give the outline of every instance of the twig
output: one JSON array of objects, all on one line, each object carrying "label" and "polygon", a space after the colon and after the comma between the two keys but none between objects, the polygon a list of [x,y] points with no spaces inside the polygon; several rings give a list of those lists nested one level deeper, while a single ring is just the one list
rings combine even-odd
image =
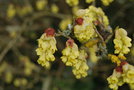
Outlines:
[{"label": "twig", "polygon": [[14,45],[20,37],[22,33],[22,32],[26,30],[27,27],[28,29],[27,24],[28,23],[32,22],[32,21],[44,16],[51,16],[56,17],[62,19],[66,18],[67,17],[69,16],[67,15],[58,14],[54,14],[47,12],[38,12],[40,13],[35,13],[31,18],[27,17],[29,18],[25,18],[25,20],[21,28],[21,29],[20,33],[15,37],[17,38],[15,38],[9,42],[7,46],[5,48],[0,55],[0,63],[2,61],[4,57],[7,53]]},{"label": "twig", "polygon": [[96,6],[96,1],[94,0],[92,3],[93,6]]},{"label": "twig", "polygon": [[22,26],[22,30],[17,34],[16,38],[12,39],[5,48],[0,55],[0,63],[2,61],[4,57],[7,53],[14,45],[20,37],[22,32],[25,30],[27,22],[27,18]]},{"label": "twig", "polygon": [[[60,13],[54,14],[50,12],[37,12],[39,13],[34,13],[33,17],[30,18],[33,20],[34,20],[40,17],[47,16],[55,17],[60,19],[64,19],[68,17],[70,17],[70,15],[58,14]],[[28,16],[28,18],[29,18],[29,17]]]},{"label": "twig", "polygon": [[105,42],[103,38],[97,30],[96,27],[94,29],[97,34],[101,40],[104,46],[106,46]]},{"label": "twig", "polygon": [[14,47],[12,48],[13,52],[17,55],[15,56],[19,56],[17,57],[23,56],[20,51],[19,51],[17,47]]},{"label": "twig", "polygon": [[46,77],[43,81],[43,85],[42,90],[50,90],[50,86],[52,79],[49,75],[48,77]]},{"label": "twig", "polygon": [[11,40],[5,48],[0,55],[0,63],[8,51],[12,48],[20,36],[19,34],[15,39]]}]

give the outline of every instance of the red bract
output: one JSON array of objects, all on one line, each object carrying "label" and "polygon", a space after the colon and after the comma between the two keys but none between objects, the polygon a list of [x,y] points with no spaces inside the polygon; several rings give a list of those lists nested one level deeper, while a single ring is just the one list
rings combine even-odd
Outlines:
[{"label": "red bract", "polygon": [[127,61],[122,61],[120,65],[121,66],[119,66],[115,68],[117,72],[121,72],[122,74],[123,70],[122,68],[123,66],[123,65],[127,64]]},{"label": "red bract", "polygon": [[55,34],[55,29],[51,28],[48,28],[45,30],[46,36],[54,36]]},{"label": "red bract", "polygon": [[66,45],[72,47],[73,47],[74,40],[73,39],[69,39],[69,41],[68,39]]},{"label": "red bract", "polygon": [[83,18],[77,18],[75,21],[76,24],[81,25],[83,24]]},{"label": "red bract", "polygon": [[122,61],[120,65],[121,66],[125,65],[126,63],[127,65],[127,61]]},{"label": "red bract", "polygon": [[122,73],[123,71],[122,66],[119,66],[115,68],[116,71]]}]

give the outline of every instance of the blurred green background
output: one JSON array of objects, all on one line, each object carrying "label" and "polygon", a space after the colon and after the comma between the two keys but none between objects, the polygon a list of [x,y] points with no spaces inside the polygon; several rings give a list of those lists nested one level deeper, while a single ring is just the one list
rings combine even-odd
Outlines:
[{"label": "blurred green background", "polygon": [[[65,38],[61,37],[56,38],[58,42],[57,45],[59,51],[55,53],[56,61],[52,63],[52,67],[49,71],[43,68],[37,63],[38,56],[36,54],[35,50],[37,47],[37,40],[42,34],[46,28],[51,27],[55,28],[57,31],[61,26],[61,21],[67,18],[72,19],[73,17],[73,11],[78,8],[87,8],[90,4],[85,3],[85,0],[80,0],[80,4],[76,7],[71,7],[66,4],[64,0],[8,0],[0,0],[0,90],[110,90],[106,81],[107,77],[111,75],[114,67],[116,66],[106,59],[100,60],[88,71],[89,75],[85,78],[79,80],[75,78],[72,72],[70,67],[66,67],[60,60],[61,52],[65,45]],[[101,7],[109,18],[110,24],[113,30],[118,26],[126,29],[129,37],[134,38],[134,0],[114,0],[110,5],[106,7],[101,4],[100,0],[96,0],[96,6]],[[134,65],[134,46],[133,46],[130,53],[127,56],[128,62]],[[108,42],[108,51],[112,53],[114,49],[112,39]],[[130,90],[128,85],[126,84],[119,88],[119,90]]]}]

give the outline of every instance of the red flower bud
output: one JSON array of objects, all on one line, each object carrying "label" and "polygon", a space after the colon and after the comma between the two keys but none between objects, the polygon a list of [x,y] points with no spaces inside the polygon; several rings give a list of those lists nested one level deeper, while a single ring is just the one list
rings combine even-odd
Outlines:
[{"label": "red flower bud", "polygon": [[76,24],[81,25],[83,24],[83,18],[77,18],[75,21]]},{"label": "red flower bud", "polygon": [[67,39],[66,45],[72,47],[73,47],[74,40],[73,39],[69,39],[68,41]]},{"label": "red flower bud", "polygon": [[122,73],[123,71],[122,66],[119,66],[115,68],[116,71]]},{"label": "red flower bud", "polygon": [[46,36],[54,36],[55,34],[55,29],[51,28],[48,28],[45,30]]},{"label": "red flower bud", "polygon": [[120,65],[121,66],[125,65],[126,63],[127,65],[127,61],[122,61]]}]

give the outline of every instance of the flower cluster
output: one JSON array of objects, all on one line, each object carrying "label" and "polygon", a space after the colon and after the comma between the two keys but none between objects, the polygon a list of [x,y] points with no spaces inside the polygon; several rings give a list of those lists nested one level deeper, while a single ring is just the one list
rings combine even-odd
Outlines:
[{"label": "flower cluster", "polygon": [[110,88],[114,90],[117,90],[118,88],[118,86],[122,86],[124,83],[121,76],[121,73],[116,71],[117,70],[114,70],[112,75],[111,76],[107,78],[109,85]]},{"label": "flower cluster", "polygon": [[11,4],[8,6],[7,13],[7,17],[9,18],[13,18],[15,16],[16,12],[15,8],[13,4]]},{"label": "flower cluster", "polygon": [[127,35],[127,32],[122,28],[116,28],[115,33],[115,39],[113,41],[115,45],[114,47],[115,49],[114,53],[118,55],[108,54],[110,55],[108,55],[112,62],[117,64],[119,66],[121,62],[121,60],[126,60],[126,56],[125,58],[124,54],[129,54],[127,53],[131,50],[128,48],[132,46],[131,41],[131,37],[130,39]]},{"label": "flower cluster", "polygon": [[86,0],[86,3],[91,3],[95,1],[96,0]]},{"label": "flower cluster", "polygon": [[112,1],[113,3],[113,0],[101,0],[104,6],[108,6]]},{"label": "flower cluster", "polygon": [[33,9],[31,5],[27,5],[23,7],[18,7],[17,10],[17,14],[22,17],[28,14],[33,12]]},{"label": "flower cluster", "polygon": [[113,74],[107,79],[109,84],[110,84],[109,87],[114,90],[117,90],[119,85],[120,86],[121,86],[125,83],[130,84],[130,86],[134,84],[134,66],[133,66],[129,64],[125,61],[122,60],[126,60],[126,56],[125,58],[124,54],[129,54],[127,53],[131,50],[128,48],[132,46],[131,41],[131,39],[127,36],[127,32],[122,28],[116,28],[115,33],[115,39],[113,41],[115,45],[114,47],[115,49],[114,53],[118,55],[109,54],[108,56],[110,57],[110,58],[112,62],[116,63],[118,67],[114,70]]},{"label": "flower cluster", "polygon": [[24,65],[24,73],[26,76],[30,76],[34,70],[35,71],[37,69],[36,65],[30,61],[30,59],[26,56],[21,56],[19,57],[21,61]]},{"label": "flower cluster", "polygon": [[[33,12],[33,9],[31,5],[29,4],[26,5],[22,7],[18,6],[18,7],[12,4],[11,3],[8,7],[7,12],[7,16],[10,20],[11,19],[16,15],[20,15],[18,16],[22,17],[28,14]],[[16,7],[17,7],[17,8],[16,9]]]},{"label": "flower cluster", "polygon": [[13,73],[11,71],[7,71],[5,74],[5,80],[7,84],[8,82],[8,84],[12,82],[13,78]]},{"label": "flower cluster", "polygon": [[46,29],[44,34],[39,38],[41,39],[38,39],[38,48],[36,49],[37,55],[39,55],[38,63],[42,65],[43,67],[50,68],[50,61],[54,61],[55,59],[54,55],[53,55],[57,49],[56,46],[56,41],[54,37],[55,31],[55,30],[51,28],[47,28],[49,29]]},{"label": "flower cluster", "polygon": [[37,0],[36,5],[37,10],[43,10],[46,5],[47,5],[48,1],[46,0]]},{"label": "flower cluster", "polygon": [[70,6],[75,6],[79,4],[79,0],[66,0],[66,3]]},{"label": "flower cluster", "polygon": [[122,73],[123,79],[123,81],[127,83],[134,84],[134,66],[131,65],[127,63],[125,65],[124,64],[122,68],[123,70],[123,75]]},{"label": "flower cluster", "polygon": [[[79,4],[79,0],[66,0],[66,3],[70,6],[75,6]],[[115,0],[101,0],[102,4],[105,6],[107,6]],[[86,3],[91,3],[97,1],[95,0],[85,0]]]},{"label": "flower cluster", "polygon": [[[89,67],[86,59],[88,56],[91,61],[91,62],[96,63],[101,56],[107,56],[106,43],[112,31],[111,27],[109,25],[109,21],[107,17],[101,8],[98,8],[92,5],[88,7],[90,8],[85,9],[81,9],[75,12],[75,17],[73,25],[71,26],[67,29],[68,24],[71,24],[72,22],[71,18],[66,18],[61,21],[60,25],[61,31],[55,36],[63,36],[67,38],[69,38],[66,42],[66,47],[62,50],[62,54],[61,59],[66,66],[70,66],[72,67],[72,71],[76,78],[79,79],[88,75],[88,71]],[[115,50],[114,54],[109,54],[108,56],[111,60],[112,62],[117,64],[117,66],[114,70],[112,75],[107,79],[109,84],[110,88],[117,90],[119,85],[120,86],[124,84],[124,83],[128,83],[132,86],[134,83],[134,79],[133,81],[134,75],[134,67],[123,60],[127,60],[124,54],[128,54],[129,50],[129,47],[131,47],[131,40],[128,36],[127,38],[127,32],[123,29],[118,27],[115,31],[115,38],[113,42],[114,42],[115,46]],[[38,48],[36,49],[37,55],[39,55],[38,63],[42,65],[43,67],[50,68],[50,61],[54,61],[55,59],[54,55],[53,55],[57,49],[56,46],[56,41],[54,37],[55,33],[54,29],[50,28],[48,28],[38,41]],[[76,11],[79,8],[77,6],[79,2],[79,0],[66,0],[67,3],[71,6],[72,6],[76,7]],[[102,0],[103,4],[107,6],[108,5],[114,0]],[[58,7],[56,6],[53,6],[51,9],[53,13],[57,13],[58,11]],[[79,44],[79,48],[75,42],[74,42],[73,38],[75,38]],[[86,0],[86,2],[92,2],[95,0]],[[98,59],[97,55],[101,55]],[[66,32],[62,30],[66,30],[68,32]],[[87,52],[89,53],[87,55],[86,51]],[[57,7],[57,11],[56,8],[56,7]]]},{"label": "flower cluster", "polygon": [[127,35],[126,29],[125,31],[123,28],[117,28],[115,31],[115,37],[114,41],[115,47],[114,45],[115,51],[114,53],[117,54],[119,54],[120,58],[122,56],[124,56],[124,54],[128,54],[128,52],[130,52],[129,46],[130,48],[132,46],[131,41],[131,37],[130,39]]},{"label": "flower cluster", "polygon": [[28,83],[27,79],[23,78],[16,78],[13,83],[15,84],[13,85],[17,87],[26,86]]},{"label": "flower cluster", "polygon": [[97,36],[97,35],[94,29],[95,26],[93,22],[98,21],[101,23],[103,23],[106,28],[109,24],[108,18],[107,17],[104,13],[101,8],[97,8],[93,6],[91,6],[87,9],[81,9],[76,12],[76,17],[75,21],[76,25],[74,27],[74,33],[76,38],[81,42],[85,42],[92,38]]},{"label": "flower cluster", "polygon": [[62,52],[63,56],[61,58],[64,63],[68,66],[74,66],[72,65],[76,64],[77,58],[79,56],[79,52],[78,47],[74,42],[72,39],[69,39],[66,43],[66,47]]},{"label": "flower cluster", "polygon": [[3,61],[1,65],[0,66],[0,76],[4,77],[2,78],[6,80],[4,81],[9,84],[12,83],[14,77],[11,66],[10,67],[10,63],[9,65],[8,63],[4,61],[4,63]]},{"label": "flower cluster", "polygon": [[[113,0],[101,0],[101,1],[104,6],[108,6],[109,4],[113,2]],[[95,0],[86,0],[86,3],[90,3],[95,2]]]},{"label": "flower cluster", "polygon": [[114,90],[117,90],[119,85],[120,86],[121,86],[125,83],[130,84],[130,85],[134,84],[134,66],[131,65],[124,61],[122,62],[121,62],[120,66],[116,67],[116,70],[115,68],[113,74],[109,77],[107,78],[109,85],[110,88]]},{"label": "flower cluster", "polygon": [[81,79],[79,78],[84,77],[88,75],[87,72],[87,71],[89,67],[88,67],[86,59],[87,55],[85,51],[83,50],[78,50],[78,47],[77,46],[72,39],[68,39],[70,40],[67,40],[66,44],[66,48],[62,51],[63,56],[61,57],[62,61],[67,65],[65,66],[72,66],[73,70],[72,71],[74,75],[75,75],[77,79]]},{"label": "flower cluster", "polygon": [[119,57],[115,55],[111,54],[108,55],[108,56],[111,60],[112,62],[117,64],[119,66],[121,62],[121,60],[126,60],[126,57],[125,56]]},{"label": "flower cluster", "polygon": [[[37,10],[40,11],[46,10],[47,8],[48,0],[36,0],[35,3],[35,9],[31,4],[27,3],[26,4],[21,6],[22,5],[19,6],[18,4],[18,6],[13,4],[9,4],[7,8],[6,14],[8,19],[12,19],[16,16],[23,17],[29,15]],[[51,4],[51,7],[48,9],[53,13],[58,13],[59,11],[59,7],[55,4]],[[75,0],[70,1],[72,0],[69,1],[73,2]]]},{"label": "flower cluster", "polygon": [[59,9],[57,5],[56,4],[52,4],[51,7],[51,12],[54,13],[58,13]]},{"label": "flower cluster", "polygon": [[131,90],[134,90],[134,83],[130,84],[129,85]]},{"label": "flower cluster", "polygon": [[87,63],[86,59],[87,55],[84,50],[80,50],[80,52],[79,50],[80,54],[78,58],[77,57],[77,61],[75,65],[74,63],[73,70],[72,69],[73,73],[76,77],[78,79],[82,77],[86,77],[88,75],[87,72],[87,71],[89,68],[87,64]]}]

